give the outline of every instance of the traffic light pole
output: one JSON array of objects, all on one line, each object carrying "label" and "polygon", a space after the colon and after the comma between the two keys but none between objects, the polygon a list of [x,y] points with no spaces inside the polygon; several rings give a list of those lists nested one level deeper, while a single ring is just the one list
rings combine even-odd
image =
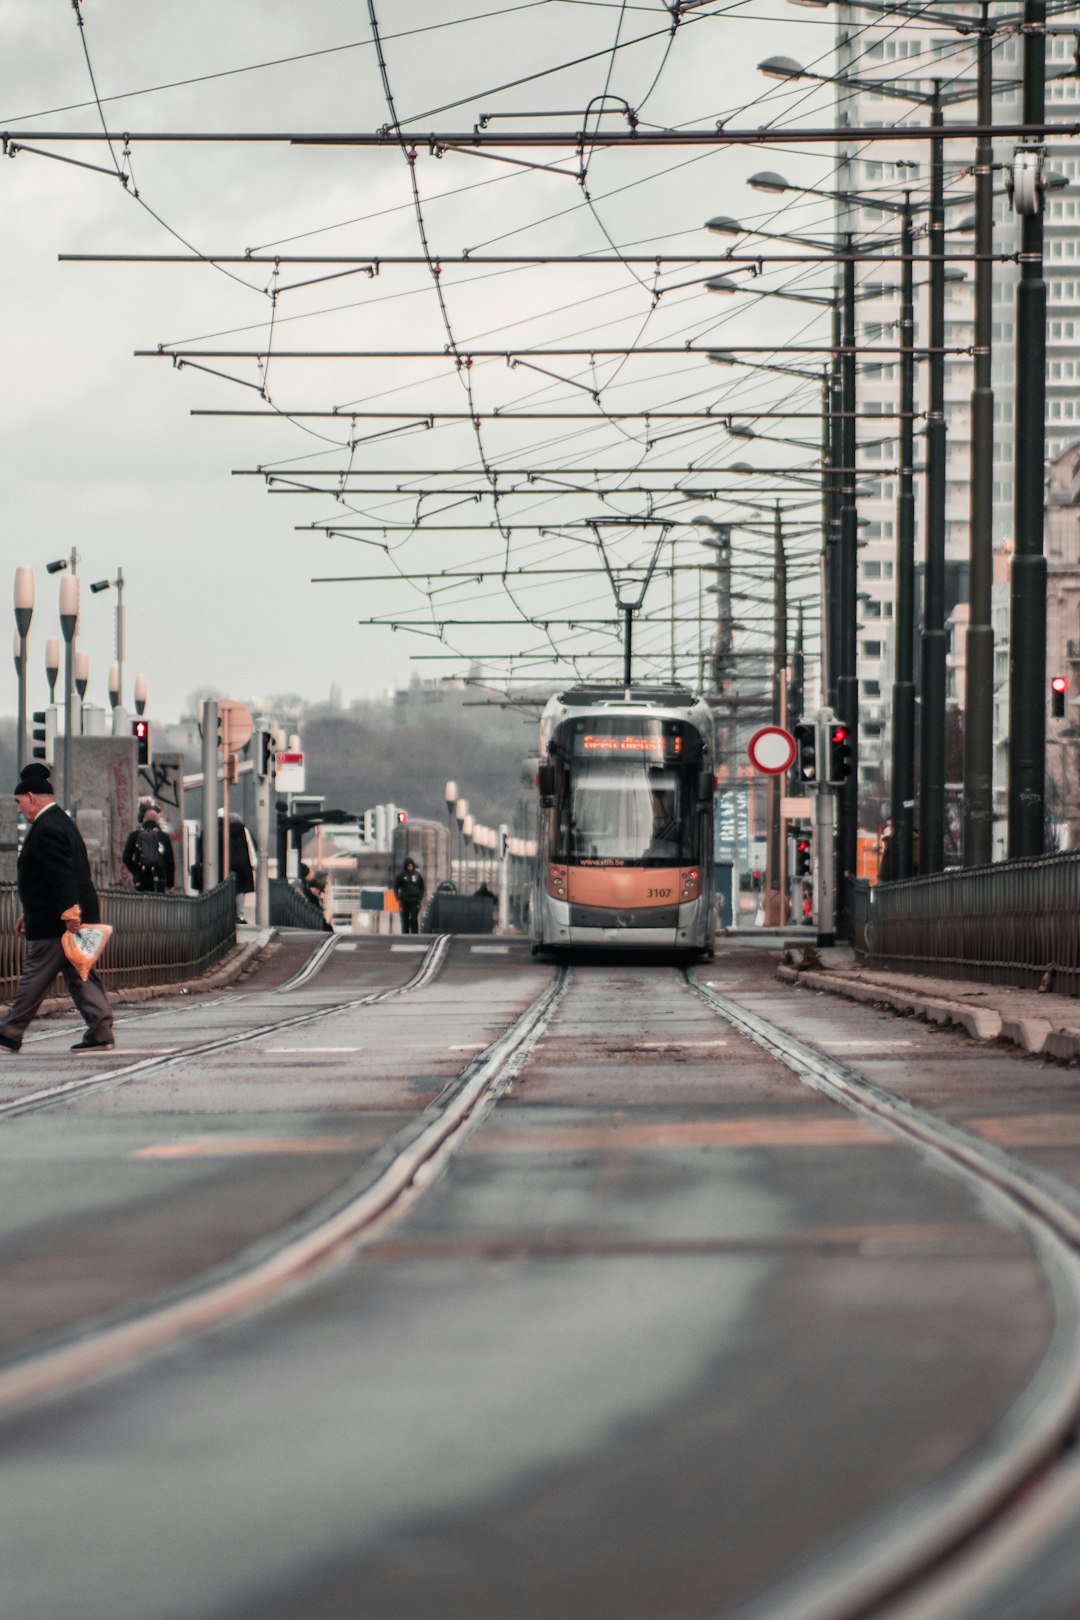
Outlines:
[{"label": "traffic light pole", "polygon": [[814,909],[818,946],[830,947],[836,943],[835,841],[836,835],[836,797],[825,781],[829,731],[832,721],[832,712],[826,709],[819,712],[816,725],[816,767],[818,779],[815,795],[813,850],[813,873]]},{"label": "traffic light pole", "polygon": [[219,878],[217,831],[218,785],[218,717],[216,700],[206,700],[203,706],[202,723],[203,789],[202,892],[206,892],[217,885]]}]

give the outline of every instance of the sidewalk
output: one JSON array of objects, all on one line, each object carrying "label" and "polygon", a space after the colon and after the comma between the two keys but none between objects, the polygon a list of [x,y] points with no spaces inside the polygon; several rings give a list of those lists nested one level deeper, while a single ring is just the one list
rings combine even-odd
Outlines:
[{"label": "sidewalk", "polygon": [[1068,1063],[1080,1060],[1080,998],[965,980],[956,980],[858,967],[850,946],[820,948],[794,943],[787,939],[777,975],[782,981],[884,1007],[938,1024],[957,1026],[977,1040],[1010,1042],[1025,1051]]}]

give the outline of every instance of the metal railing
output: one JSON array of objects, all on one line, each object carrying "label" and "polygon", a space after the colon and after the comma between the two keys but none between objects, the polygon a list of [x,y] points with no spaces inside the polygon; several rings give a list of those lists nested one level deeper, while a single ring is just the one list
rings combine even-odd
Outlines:
[{"label": "metal railing", "polygon": [[291,927],[323,931],[325,921],[322,911],[289,883],[280,879],[269,879],[270,899],[270,924],[275,927]]},{"label": "metal railing", "polygon": [[[215,965],[234,947],[236,940],[234,881],[231,877],[205,894],[193,896],[136,893],[128,890],[108,889],[100,891],[102,919],[115,929],[97,968],[107,990],[169,983],[196,977]],[[0,1001],[11,1001],[21,968],[25,943],[14,932],[20,909],[15,884],[0,885]]]},{"label": "metal railing", "polygon": [[855,953],[865,966],[1032,988],[1042,985],[1060,994],[1080,996],[1080,851],[945,872],[871,887],[863,882],[855,886],[853,926]]}]

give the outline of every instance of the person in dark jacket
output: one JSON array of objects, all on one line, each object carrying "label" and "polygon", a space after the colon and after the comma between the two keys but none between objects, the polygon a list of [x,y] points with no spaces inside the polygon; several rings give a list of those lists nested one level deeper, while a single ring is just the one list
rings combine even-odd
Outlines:
[{"label": "person in dark jacket", "polygon": [[171,840],[162,828],[159,808],[151,803],[143,810],[139,826],[128,836],[122,856],[122,864],[131,872],[135,889],[140,892],[164,893],[173,889],[175,876],[175,863]]},{"label": "person in dark jacket", "polygon": [[29,829],[16,868],[22,914],[15,927],[27,943],[21,977],[6,1020],[0,1026],[0,1052],[18,1053],[27,1029],[58,972],[62,974],[75,1005],[88,1027],[85,1036],[70,1049],[81,1052],[108,1052],[113,1050],[113,1013],[98,975],[91,970],[85,982],[69,961],[60,943],[66,929],[76,933],[81,925],[101,922],[99,900],[93,885],[86,848],[79,831],[55,800],[47,767],[36,762],[24,767],[13,794]]},{"label": "person in dark jacket", "polygon": [[402,919],[402,933],[418,934],[418,919],[420,907],[425,891],[424,880],[413,859],[409,858],[405,862],[404,867],[394,884],[394,892],[398,900]]}]

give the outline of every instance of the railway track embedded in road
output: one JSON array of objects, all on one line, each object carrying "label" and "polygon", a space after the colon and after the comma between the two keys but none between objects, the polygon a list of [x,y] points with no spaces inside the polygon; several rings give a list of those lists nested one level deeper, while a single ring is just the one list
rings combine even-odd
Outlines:
[{"label": "railway track embedded in road", "polygon": [[975,1187],[1008,1225],[1028,1238],[1040,1262],[1053,1303],[1055,1322],[1048,1349],[1030,1382],[997,1425],[966,1458],[776,1588],[733,1611],[725,1620],[857,1620],[872,1615],[891,1620],[956,1620],[960,1601],[976,1604],[962,1613],[984,1615],[979,1592],[1002,1577],[1001,1531],[1012,1537],[1020,1555],[1031,1558],[1033,1538],[1060,1533],[1063,1516],[1080,1513],[1080,1468],[1070,1454],[1080,1423],[1080,1201],[1054,1178],[897,1095],[681,970],[682,982],[740,1033],[786,1065],[803,1083],[921,1152],[935,1167]]},{"label": "railway track embedded in road", "polygon": [[[285,1229],[256,1242],[220,1266],[165,1295],[146,1300],[105,1321],[74,1327],[53,1341],[0,1364],[0,1414],[81,1383],[142,1356],[271,1303],[353,1253],[359,1244],[381,1235],[388,1221],[405,1215],[513,1081],[544,1034],[570,981],[570,970],[559,966],[545,987],[497,1038],[477,1054],[425,1109],[339,1187]],[[382,1001],[415,989],[435,976],[451,940],[439,935],[414,978],[405,985],[344,1004],[351,1007]],[[313,1021],[311,1014],[270,1027],[271,1031]],[[215,1051],[239,1041],[234,1037],[198,1048]]]},{"label": "railway track embedded in road", "polygon": [[[439,973],[448,953],[452,936],[443,934],[435,937],[413,977],[404,983],[262,1024],[250,1029],[208,1039],[142,1058],[119,1067],[57,1083],[0,1103],[0,1121],[40,1111],[88,1094],[120,1086],[132,1080],[255,1040],[320,1022],[338,1013],[385,1002],[424,987]],[[301,971],[301,984],[314,975],[325,959],[316,952],[317,962],[309,961]],[[288,983],[295,987],[298,975]]]}]

